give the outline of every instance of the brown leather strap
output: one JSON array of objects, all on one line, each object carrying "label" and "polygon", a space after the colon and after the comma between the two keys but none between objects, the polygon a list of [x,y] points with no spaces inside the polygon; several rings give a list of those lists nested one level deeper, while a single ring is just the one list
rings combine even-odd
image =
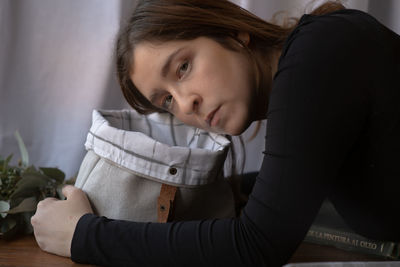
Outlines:
[{"label": "brown leather strap", "polygon": [[157,212],[158,216],[158,222],[163,223],[170,221],[173,217],[173,212],[175,196],[176,195],[177,187],[171,185],[163,184],[162,184],[160,192],[160,196],[158,198]]}]

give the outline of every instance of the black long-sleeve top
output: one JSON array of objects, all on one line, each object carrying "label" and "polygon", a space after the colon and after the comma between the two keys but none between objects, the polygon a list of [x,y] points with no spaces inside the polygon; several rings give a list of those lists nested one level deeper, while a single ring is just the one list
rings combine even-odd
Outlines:
[{"label": "black long-sleeve top", "polygon": [[167,223],[141,223],[113,220],[90,214],[83,215],[78,223],[72,241],[71,252],[73,261],[113,266],[280,266],[288,260],[304,237],[325,198],[330,198],[349,226],[359,233],[370,238],[400,241],[399,201],[400,179],[400,37],[382,25],[369,15],[360,11],[344,10],[320,16],[304,15],[284,45],[273,84],[267,116],[266,142],[263,163],[248,202],[239,218]]}]

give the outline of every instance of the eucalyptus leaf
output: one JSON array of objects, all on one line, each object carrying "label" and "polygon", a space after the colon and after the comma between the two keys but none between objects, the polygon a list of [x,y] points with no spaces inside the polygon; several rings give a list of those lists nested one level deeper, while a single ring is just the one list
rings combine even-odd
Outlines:
[{"label": "eucalyptus leaf", "polygon": [[17,224],[15,219],[11,218],[7,218],[1,221],[0,231],[1,233],[5,233],[15,227],[16,225]]},{"label": "eucalyptus leaf", "polygon": [[22,216],[22,220],[25,226],[24,229],[24,233],[27,234],[32,234],[33,232],[33,228],[31,224],[31,218],[34,214],[34,212],[25,212],[21,214]]},{"label": "eucalyptus leaf", "polygon": [[48,168],[40,167],[39,169],[47,176],[56,180],[58,184],[59,183],[62,183],[64,181],[65,177],[65,173],[60,170],[57,168]]},{"label": "eucalyptus leaf", "polygon": [[12,154],[8,156],[3,162],[3,169],[4,173],[8,168],[8,165],[11,160],[13,156]]},{"label": "eucalyptus leaf", "polygon": [[12,214],[24,212],[28,212],[35,211],[37,206],[37,201],[36,197],[28,197],[30,198],[25,198],[19,205],[11,209],[6,213],[11,214]]},{"label": "eucalyptus leaf", "polygon": [[24,174],[34,173],[34,174],[38,173],[38,170],[34,167],[36,166],[31,165],[31,166],[25,168],[24,170]]},{"label": "eucalyptus leaf", "polygon": [[17,140],[21,155],[21,158],[23,167],[27,167],[29,163],[29,156],[25,145],[23,141],[21,136],[17,130],[14,134]]},{"label": "eucalyptus leaf", "polygon": [[0,201],[0,215],[3,219],[4,218],[7,216],[7,212],[10,210],[10,206],[9,202],[4,201]]},{"label": "eucalyptus leaf", "polygon": [[62,192],[62,188],[66,185],[63,184],[59,184],[61,185],[58,185],[56,191],[58,195],[58,198],[61,200],[65,200],[66,198]]},{"label": "eucalyptus leaf", "polygon": [[11,198],[26,197],[30,197],[34,195],[38,192],[40,188],[45,187],[50,181],[50,179],[45,175],[38,173],[23,173],[21,181],[20,179],[16,185],[16,189],[10,197]]},{"label": "eucalyptus leaf", "polygon": [[13,154],[9,155],[6,159],[1,161],[1,170],[4,174],[7,173],[8,167],[8,165],[13,155],[11,155]]},{"label": "eucalyptus leaf", "polygon": [[16,232],[17,222],[14,218],[8,217],[3,220],[0,221],[0,232],[3,236],[7,238],[9,236],[15,233]]}]

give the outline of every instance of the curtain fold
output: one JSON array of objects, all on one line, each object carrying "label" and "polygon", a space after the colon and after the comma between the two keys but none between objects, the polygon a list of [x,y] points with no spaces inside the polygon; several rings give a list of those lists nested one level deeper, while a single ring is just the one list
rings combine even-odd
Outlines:
[{"label": "curtain fold", "polygon": [[400,35],[400,1],[396,0],[387,0],[383,1],[377,0],[370,0],[368,7],[368,12],[376,18],[382,23]]}]

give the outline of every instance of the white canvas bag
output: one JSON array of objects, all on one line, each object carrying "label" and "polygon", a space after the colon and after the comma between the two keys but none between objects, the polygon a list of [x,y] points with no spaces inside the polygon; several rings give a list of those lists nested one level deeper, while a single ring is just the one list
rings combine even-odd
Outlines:
[{"label": "white canvas bag", "polygon": [[213,133],[209,133],[194,127],[187,126],[175,119],[172,115],[155,113],[148,115],[142,115],[133,110],[104,111],[93,110],[93,121],[85,145],[87,153],[81,165],[75,185],[86,192],[96,214],[115,219],[120,219],[144,222],[164,222],[168,220],[190,220],[210,218],[225,218],[234,216],[234,202],[231,189],[223,174],[223,168],[230,142],[225,136]]}]

